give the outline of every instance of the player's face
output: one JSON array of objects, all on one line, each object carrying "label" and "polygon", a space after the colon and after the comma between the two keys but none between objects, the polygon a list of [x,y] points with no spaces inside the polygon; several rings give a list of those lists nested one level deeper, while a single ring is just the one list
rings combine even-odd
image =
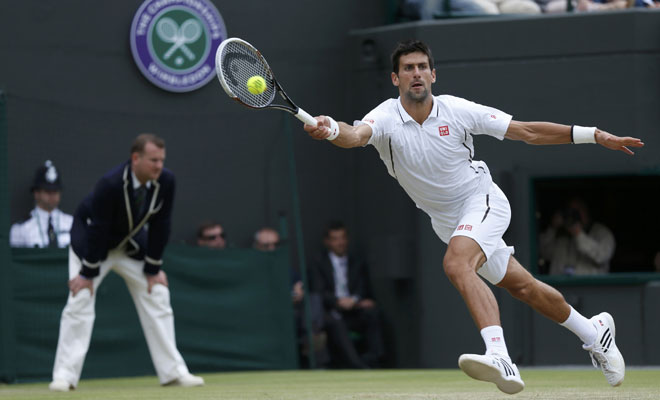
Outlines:
[{"label": "player's face", "polygon": [[51,190],[39,189],[34,191],[34,196],[36,205],[42,209],[46,211],[50,212],[57,208],[60,202],[61,196],[60,191],[56,190]]},{"label": "player's face", "polygon": [[400,95],[408,100],[416,102],[422,102],[428,99],[431,94],[431,85],[436,81],[435,69],[430,68],[429,60],[427,55],[421,52],[413,52],[400,57],[399,62],[399,69],[398,73],[392,73],[392,83],[399,88]]},{"label": "player's face", "polygon": [[138,179],[142,183],[151,180],[157,180],[161,173],[164,165],[165,155],[165,148],[160,148],[149,141],[145,146],[143,153],[132,153],[132,169]]},{"label": "player's face", "polygon": [[327,236],[324,241],[327,248],[338,256],[343,256],[347,253],[348,245],[348,237],[347,233],[345,229],[339,229],[335,230],[330,230]]}]

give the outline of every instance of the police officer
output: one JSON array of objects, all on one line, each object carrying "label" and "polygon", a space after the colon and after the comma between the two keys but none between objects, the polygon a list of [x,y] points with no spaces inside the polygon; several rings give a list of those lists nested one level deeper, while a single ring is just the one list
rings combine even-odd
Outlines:
[{"label": "police officer", "polygon": [[31,210],[29,219],[13,224],[10,231],[10,246],[15,247],[64,248],[70,244],[70,232],[73,220],[72,216],[61,211],[58,207],[60,202],[62,185],[60,177],[57,170],[51,161],[47,160],[44,165],[39,167],[36,171],[33,184],[31,188],[35,202],[35,208]]}]

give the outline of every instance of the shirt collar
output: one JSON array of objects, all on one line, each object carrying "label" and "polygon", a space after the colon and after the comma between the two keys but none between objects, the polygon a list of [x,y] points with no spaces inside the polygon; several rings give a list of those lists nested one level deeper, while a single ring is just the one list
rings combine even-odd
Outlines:
[{"label": "shirt collar", "polygon": [[43,209],[37,206],[35,206],[35,212],[40,221],[45,219],[47,221],[50,215],[52,214],[54,215],[57,210],[58,209],[55,209],[50,213]]},{"label": "shirt collar", "polygon": [[[141,185],[141,183],[136,176],[132,170],[131,169],[132,185],[133,189],[136,189],[140,187]],[[147,181],[145,185],[147,189],[150,189],[151,183],[151,181]]]},{"label": "shirt collar", "polygon": [[341,256],[336,255],[334,252],[330,251],[329,250],[329,255],[332,261],[347,261],[348,257],[347,255]]},{"label": "shirt collar", "polygon": [[[404,124],[409,121],[413,121],[413,119],[407,112],[403,106],[401,102],[401,98],[400,95],[397,99],[397,108]],[[427,120],[432,117],[437,117],[439,112],[438,111],[438,105],[435,96],[431,96],[433,104],[431,111],[428,116]]]}]

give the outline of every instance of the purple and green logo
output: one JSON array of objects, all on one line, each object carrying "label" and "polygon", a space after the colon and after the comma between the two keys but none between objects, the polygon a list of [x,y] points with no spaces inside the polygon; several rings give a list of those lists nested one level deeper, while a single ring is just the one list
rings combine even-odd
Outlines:
[{"label": "purple and green logo", "polygon": [[130,39],[132,54],[137,65],[146,78],[160,88],[174,92],[186,92],[200,88],[215,77],[215,50],[227,36],[225,25],[220,13],[209,0],[145,0],[135,15],[131,26]]}]

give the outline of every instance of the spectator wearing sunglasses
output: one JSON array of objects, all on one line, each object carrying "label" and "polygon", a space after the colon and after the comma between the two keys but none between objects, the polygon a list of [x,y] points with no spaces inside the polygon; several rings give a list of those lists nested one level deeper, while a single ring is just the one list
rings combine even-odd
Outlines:
[{"label": "spectator wearing sunglasses", "polygon": [[214,221],[207,221],[199,225],[197,232],[197,245],[201,247],[206,247],[220,249],[226,248],[226,234],[221,224]]}]

